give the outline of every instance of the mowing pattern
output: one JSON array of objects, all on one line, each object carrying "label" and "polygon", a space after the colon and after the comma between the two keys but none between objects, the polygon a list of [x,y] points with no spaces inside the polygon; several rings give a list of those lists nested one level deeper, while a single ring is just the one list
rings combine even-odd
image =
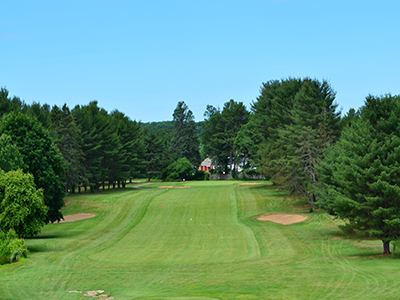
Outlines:
[{"label": "mowing pattern", "polygon": [[[336,222],[322,212],[310,214],[302,201],[291,198],[284,200],[284,194],[265,183],[257,185],[241,185],[233,181],[215,182],[190,182],[191,188],[184,189],[168,188],[158,188],[161,184],[148,185],[140,189],[128,189],[123,191],[71,196],[67,197],[65,214],[94,213],[97,217],[69,223],[47,225],[40,237],[27,241],[31,252],[28,259],[18,264],[0,267],[0,299],[87,299],[82,293],[67,293],[73,291],[103,290],[117,299],[362,299],[397,299],[400,282],[397,259],[376,257],[382,250],[381,242],[372,240],[364,241],[352,240],[341,236]],[[309,217],[303,222],[287,226],[254,220],[260,214],[273,212],[302,213]]]}]

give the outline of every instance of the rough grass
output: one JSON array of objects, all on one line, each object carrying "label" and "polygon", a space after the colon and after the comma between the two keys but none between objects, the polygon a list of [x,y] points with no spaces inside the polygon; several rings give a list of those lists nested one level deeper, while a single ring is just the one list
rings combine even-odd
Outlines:
[{"label": "rough grass", "polygon": [[[283,199],[284,194],[266,184],[241,186],[235,181],[178,182],[171,185],[191,185],[189,189],[158,189],[161,183],[144,186],[139,190],[128,187],[124,190],[69,196],[65,199],[67,204],[64,215],[84,212],[97,214],[94,218],[69,223],[46,225],[39,237],[27,241],[31,252],[28,259],[16,265],[0,267],[0,299],[89,299],[82,294],[67,292],[73,290],[84,291],[102,289],[117,299],[348,299],[397,299],[400,285],[399,260],[388,257],[379,257],[382,250],[381,242],[373,240],[361,241],[355,238],[344,237],[337,228],[337,222],[322,212],[309,213],[304,203],[294,198]],[[259,214],[272,212],[300,212],[309,216],[306,221],[288,226],[254,220]]]}]

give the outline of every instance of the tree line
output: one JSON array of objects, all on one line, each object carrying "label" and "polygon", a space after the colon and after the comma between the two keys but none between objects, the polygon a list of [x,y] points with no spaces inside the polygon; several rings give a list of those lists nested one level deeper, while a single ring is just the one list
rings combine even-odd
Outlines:
[{"label": "tree line", "polygon": [[357,111],[351,108],[346,115],[342,116],[335,101],[335,92],[327,81],[320,81],[308,78],[298,79],[290,78],[283,80],[273,80],[262,84],[259,97],[251,104],[250,113],[240,104],[232,100],[226,103],[222,110],[208,106],[205,113],[204,135],[202,141],[205,152],[212,157],[217,167],[234,174],[239,164],[244,172],[256,172],[268,178],[276,185],[305,199],[308,203],[311,211],[317,206],[342,219],[345,225],[340,227],[347,233],[354,233],[380,238],[383,243],[383,253],[390,254],[390,242],[400,238],[400,96],[387,95],[377,96],[368,95],[363,106]]},{"label": "tree line", "polygon": [[[390,241],[397,238],[400,231],[400,214],[397,208],[400,192],[399,180],[400,146],[400,100],[399,96],[368,96],[363,107],[356,111],[352,108],[346,115],[342,116],[335,101],[336,94],[329,82],[308,78],[290,78],[279,80],[272,80],[262,84],[259,95],[248,110],[242,102],[230,100],[221,108],[207,105],[204,115],[204,121],[196,123],[192,112],[184,102],[178,102],[171,121],[143,124],[130,119],[123,113],[116,110],[109,113],[93,101],[86,105],[78,105],[70,110],[67,105],[61,107],[36,104],[28,105],[16,97],[10,98],[5,87],[0,90],[0,166],[4,180],[9,180],[6,174],[11,171],[17,183],[24,176],[31,176],[32,187],[42,191],[44,210],[34,201],[42,219],[38,224],[59,221],[62,217],[60,211],[65,193],[84,190],[96,191],[113,187],[124,187],[134,177],[159,178],[163,180],[204,179],[206,174],[197,170],[202,158],[211,157],[214,168],[212,172],[228,173],[233,177],[259,175],[269,179],[276,185],[305,199],[313,212],[316,206],[324,208],[327,212],[345,220],[346,230],[365,233],[381,238],[384,244],[384,252],[388,254]],[[4,208],[0,207],[0,226],[5,232],[10,228],[18,228],[4,219]],[[21,237],[35,234],[35,230],[25,233],[22,229],[17,232]],[[2,203],[6,193],[0,184]]]}]

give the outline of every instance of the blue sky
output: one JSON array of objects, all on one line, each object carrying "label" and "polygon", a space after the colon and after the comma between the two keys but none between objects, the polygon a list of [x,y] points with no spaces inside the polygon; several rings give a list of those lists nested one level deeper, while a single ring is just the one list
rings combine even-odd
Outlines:
[{"label": "blue sky", "polygon": [[400,94],[400,25],[399,21],[400,1],[322,0],[176,1],[82,1],[17,1],[2,1],[0,24],[0,85],[29,104],[33,101],[55,105],[67,104],[71,108],[78,104],[86,104],[93,100],[110,112],[116,108],[133,119],[144,122],[170,120],[178,101],[184,101],[194,113],[197,121],[201,121],[207,104],[221,107],[231,99],[242,102],[248,107],[257,98],[262,82],[291,77],[308,77],[328,80],[337,93],[337,102],[345,113],[350,108],[359,108],[368,94],[379,95],[387,93]]}]

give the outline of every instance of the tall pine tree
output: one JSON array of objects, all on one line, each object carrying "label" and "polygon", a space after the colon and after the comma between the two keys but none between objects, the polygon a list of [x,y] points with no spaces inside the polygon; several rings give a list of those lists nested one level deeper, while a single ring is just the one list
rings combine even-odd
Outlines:
[{"label": "tall pine tree", "polygon": [[361,108],[360,119],[352,122],[351,126],[347,126],[338,142],[332,147],[330,147],[324,160],[320,162],[319,172],[323,188],[318,190],[319,196],[318,204],[331,214],[339,217],[345,221],[347,229],[367,233],[371,236],[380,238],[383,243],[383,253],[390,254],[389,242],[400,238],[400,212],[399,208],[400,198],[400,96],[394,97],[390,95],[381,97],[368,96],[363,107]]},{"label": "tall pine tree", "polygon": [[188,107],[183,101],[178,103],[176,109],[174,110],[173,117],[174,132],[173,137],[171,143],[171,153],[175,158],[179,158],[186,157],[196,169],[200,162],[199,143],[197,135],[196,124],[194,121],[194,116],[191,110],[190,111]]}]

